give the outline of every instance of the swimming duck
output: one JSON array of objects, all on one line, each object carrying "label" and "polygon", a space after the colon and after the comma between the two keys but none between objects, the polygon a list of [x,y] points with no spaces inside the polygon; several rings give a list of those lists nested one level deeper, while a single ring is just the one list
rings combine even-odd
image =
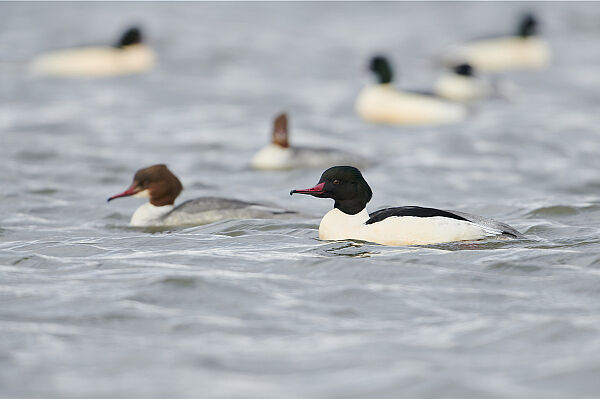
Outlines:
[{"label": "swimming duck", "polygon": [[356,100],[355,109],[359,116],[368,121],[379,123],[416,125],[421,124],[440,124],[457,122],[463,119],[467,113],[463,105],[450,102],[434,95],[399,91],[392,86],[393,73],[389,62],[384,56],[377,56],[371,59],[369,69],[374,72],[378,79],[378,84],[363,89]]},{"label": "swimming duck", "polygon": [[438,79],[434,85],[434,92],[439,96],[454,101],[465,102],[469,102],[491,96],[495,92],[494,87],[491,82],[476,76],[474,72],[474,68],[469,64],[460,64],[453,67],[450,73],[445,73]]},{"label": "swimming duck", "polygon": [[538,30],[538,22],[532,14],[526,14],[521,19],[514,35],[510,36],[479,40],[455,46],[448,50],[444,58],[445,62],[450,64],[469,63],[478,70],[485,71],[499,71],[513,69],[541,69],[548,65],[550,58],[550,51],[547,43],[537,36]]},{"label": "swimming duck", "polygon": [[225,219],[261,219],[284,218],[293,216],[295,212],[254,203],[231,199],[212,197],[203,197],[187,201],[175,207],[173,203],[184,187],[178,179],[163,163],[137,170],[131,186],[123,192],[108,198],[108,201],[118,198],[129,196],[148,198],[149,202],[140,206],[134,213],[130,221],[130,225],[138,227],[157,226],[185,226],[206,224]]},{"label": "swimming duck", "polygon": [[125,32],[114,46],[108,46],[86,47],[55,51],[40,56],[31,63],[31,70],[34,74],[69,77],[101,77],[139,73],[150,69],[155,61],[155,55],[152,49],[143,43],[143,38],[140,29],[136,27],[132,27]]},{"label": "swimming duck", "polygon": [[251,162],[253,168],[263,170],[280,170],[298,168],[311,168],[328,166],[333,164],[346,163],[358,166],[363,165],[369,165],[368,161],[356,155],[332,149],[290,146],[289,142],[288,125],[288,119],[286,113],[281,113],[274,118],[272,140],[270,144],[260,150],[253,158]]},{"label": "swimming duck", "polygon": [[323,240],[343,240],[352,239],[388,245],[423,245],[481,239],[488,237],[503,236],[517,238],[523,237],[517,230],[505,224],[486,218],[462,212],[412,206],[399,207],[383,209],[370,214],[365,209],[372,196],[372,191],[359,170],[350,166],[334,166],[323,173],[317,185],[309,189],[293,190],[289,193],[307,194],[320,198],[330,198],[334,200],[334,209],[328,212],[319,223],[319,238]]}]

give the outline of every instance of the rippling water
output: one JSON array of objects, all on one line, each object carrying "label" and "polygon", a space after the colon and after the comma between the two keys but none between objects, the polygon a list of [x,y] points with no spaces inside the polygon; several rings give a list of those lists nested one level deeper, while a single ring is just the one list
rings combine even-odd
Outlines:
[{"label": "rippling water", "polygon": [[[405,3],[0,3],[0,29],[2,198],[0,236],[0,396],[8,398],[154,398],[177,397],[246,398],[597,398],[600,391],[600,186],[598,149],[600,143],[599,4]],[[527,235],[526,240],[444,244],[425,247],[392,247],[346,242],[322,242],[317,239],[318,218],[331,207],[330,201],[288,196],[289,189],[315,184],[322,170],[260,173],[247,168],[250,157],[268,140],[271,118],[282,109],[290,112],[294,143],[338,147],[379,161],[364,173],[375,193],[370,208],[411,204],[463,210],[506,221]],[[352,112],[353,99],[368,80],[365,60],[377,50],[391,55],[405,88],[425,88],[440,72],[431,60],[447,45],[470,37],[511,30],[520,12],[534,9],[555,55],[551,68],[542,72],[517,72],[501,75],[516,87],[511,97],[478,103],[464,123],[441,127],[402,128],[368,125]],[[312,215],[295,221],[227,221],[193,228],[153,231],[127,228],[128,219],[141,200],[126,199],[105,204],[106,198],[127,187],[136,168],[166,162],[185,184],[181,200],[208,194],[271,202]],[[159,56],[159,65],[149,74],[101,80],[38,79],[26,75],[26,62],[43,50],[111,41],[131,22],[143,24]]]}]

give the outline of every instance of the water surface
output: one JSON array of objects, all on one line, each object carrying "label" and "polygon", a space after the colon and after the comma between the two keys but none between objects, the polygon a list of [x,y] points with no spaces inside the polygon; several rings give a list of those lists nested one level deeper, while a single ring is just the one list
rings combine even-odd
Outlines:
[{"label": "water surface", "polygon": [[[0,396],[8,398],[366,398],[596,398],[600,389],[600,208],[599,191],[600,5],[596,3],[425,3],[0,3],[0,124],[3,191],[0,215]],[[247,167],[251,156],[268,140],[272,116],[285,109],[291,114],[292,143],[333,147],[356,152],[379,162],[363,173],[375,192],[369,209],[398,205],[419,205],[462,210],[503,220],[528,235],[526,240],[444,244],[424,247],[392,247],[350,242],[323,242],[316,239],[319,217],[332,207],[331,201],[288,195],[290,189],[316,184],[322,171],[256,172]],[[444,127],[386,127],[363,123],[352,113],[353,100],[369,79],[364,65],[376,51],[389,54],[398,70],[399,86],[425,89],[440,72],[433,59],[445,46],[469,37],[510,31],[522,10],[536,11],[553,52],[552,67],[542,72],[513,72],[499,76],[516,87],[509,99],[494,99],[474,105],[466,122]],[[127,188],[136,169],[156,163],[167,163],[186,186],[180,200],[208,194],[274,203],[306,213],[307,217],[289,221],[225,221],[205,226],[154,231],[126,227],[140,199],[124,199],[106,204],[106,198]],[[144,75],[95,80],[41,79],[27,75],[27,61],[44,50],[114,41],[129,23],[141,23],[160,58],[156,69]]]}]

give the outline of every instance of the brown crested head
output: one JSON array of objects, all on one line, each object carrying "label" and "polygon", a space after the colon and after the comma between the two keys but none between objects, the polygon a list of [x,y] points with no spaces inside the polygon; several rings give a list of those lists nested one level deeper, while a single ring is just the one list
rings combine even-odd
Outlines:
[{"label": "brown crested head", "polygon": [[288,135],[288,122],[286,113],[281,113],[274,119],[273,128],[273,138],[272,143],[284,148],[289,148]]},{"label": "brown crested head", "polygon": [[108,201],[117,198],[134,195],[147,190],[150,203],[155,206],[173,205],[176,198],[182,190],[183,186],[177,177],[163,164],[158,164],[141,169],[137,171],[134,177],[133,182],[129,188],[123,192],[109,198]]}]

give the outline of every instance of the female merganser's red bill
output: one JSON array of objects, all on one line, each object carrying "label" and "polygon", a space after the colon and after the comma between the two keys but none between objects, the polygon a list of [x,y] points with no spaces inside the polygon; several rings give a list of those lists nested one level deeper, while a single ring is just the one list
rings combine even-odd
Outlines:
[{"label": "female merganser's red bill", "polygon": [[140,190],[138,188],[136,183],[133,183],[128,189],[121,193],[108,198],[106,202],[109,202],[114,199],[123,197],[130,196],[137,194]]},{"label": "female merganser's red bill", "polygon": [[108,201],[118,198],[130,196],[148,198],[149,202],[139,207],[133,215],[130,222],[131,226],[164,226],[197,225],[205,224],[225,219],[252,219],[289,218],[297,213],[288,210],[232,199],[213,197],[204,197],[187,201],[176,207],[174,205],[175,200],[182,190],[183,186],[177,177],[163,163],[138,170],[130,187],[123,192],[110,197]]},{"label": "female merganser's red bill", "polygon": [[414,206],[409,206],[383,209],[368,215],[365,205],[371,200],[372,191],[359,170],[350,166],[336,166],[326,170],[315,187],[303,190],[293,190],[289,193],[306,194],[321,198],[330,198],[335,201],[334,208],[323,217],[319,227],[319,238],[325,240],[337,240],[354,239],[388,245],[422,245],[469,240],[477,240],[494,236],[503,236],[515,238],[523,237],[517,230],[505,224],[486,218],[461,212]]}]

